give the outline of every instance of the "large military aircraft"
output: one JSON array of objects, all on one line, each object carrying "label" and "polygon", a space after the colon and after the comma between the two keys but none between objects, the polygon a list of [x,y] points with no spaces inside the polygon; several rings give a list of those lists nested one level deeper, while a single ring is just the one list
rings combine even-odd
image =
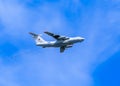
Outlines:
[{"label": "large military aircraft", "polygon": [[41,35],[30,32],[30,33],[33,37],[35,39],[37,47],[38,46],[42,46],[43,48],[50,47],[56,47],[60,48],[60,51],[61,53],[64,52],[65,49],[68,48],[72,47],[74,43],[76,43],[84,41],[84,38],[80,37],[70,37],[62,36],[55,34],[54,34],[50,32],[46,31],[47,32],[43,32],[45,33],[50,36],[51,36],[55,39],[57,40],[55,41],[51,41],[49,42],[44,40],[41,36]]}]

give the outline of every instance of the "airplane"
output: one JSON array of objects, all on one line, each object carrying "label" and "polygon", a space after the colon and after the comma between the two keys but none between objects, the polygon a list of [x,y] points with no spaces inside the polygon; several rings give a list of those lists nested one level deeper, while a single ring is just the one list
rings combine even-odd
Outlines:
[{"label": "airplane", "polygon": [[84,41],[85,38],[81,37],[69,37],[58,35],[47,31],[43,32],[48,35],[53,37],[53,38],[57,40],[55,41],[51,41],[49,42],[44,40],[41,36],[41,35],[33,33],[34,32],[29,32],[29,35],[30,33],[35,40],[37,46],[40,46],[44,48],[49,47],[56,47],[60,48],[60,53],[63,53],[64,52],[66,48],[70,48],[74,45],[73,44]]}]

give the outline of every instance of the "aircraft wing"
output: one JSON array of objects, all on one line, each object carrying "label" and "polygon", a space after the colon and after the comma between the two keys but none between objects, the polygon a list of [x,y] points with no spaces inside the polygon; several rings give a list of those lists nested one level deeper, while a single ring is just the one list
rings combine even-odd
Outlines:
[{"label": "aircraft wing", "polygon": [[43,33],[45,33],[50,36],[51,36],[57,40],[66,40],[70,38],[67,37],[58,35],[47,31],[45,32]]}]

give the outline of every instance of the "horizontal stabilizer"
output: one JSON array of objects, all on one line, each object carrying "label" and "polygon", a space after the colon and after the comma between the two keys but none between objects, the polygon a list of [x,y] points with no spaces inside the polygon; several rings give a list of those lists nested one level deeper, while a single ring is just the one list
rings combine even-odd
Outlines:
[{"label": "horizontal stabilizer", "polygon": [[37,36],[39,35],[31,32],[28,33],[31,34],[33,36]]}]

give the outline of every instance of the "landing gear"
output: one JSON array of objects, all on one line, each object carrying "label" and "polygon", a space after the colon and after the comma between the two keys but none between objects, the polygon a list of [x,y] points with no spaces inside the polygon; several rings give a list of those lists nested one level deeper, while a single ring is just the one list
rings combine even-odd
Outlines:
[{"label": "landing gear", "polygon": [[63,53],[65,49],[65,46],[61,46],[63,47],[60,47],[60,53]]}]

